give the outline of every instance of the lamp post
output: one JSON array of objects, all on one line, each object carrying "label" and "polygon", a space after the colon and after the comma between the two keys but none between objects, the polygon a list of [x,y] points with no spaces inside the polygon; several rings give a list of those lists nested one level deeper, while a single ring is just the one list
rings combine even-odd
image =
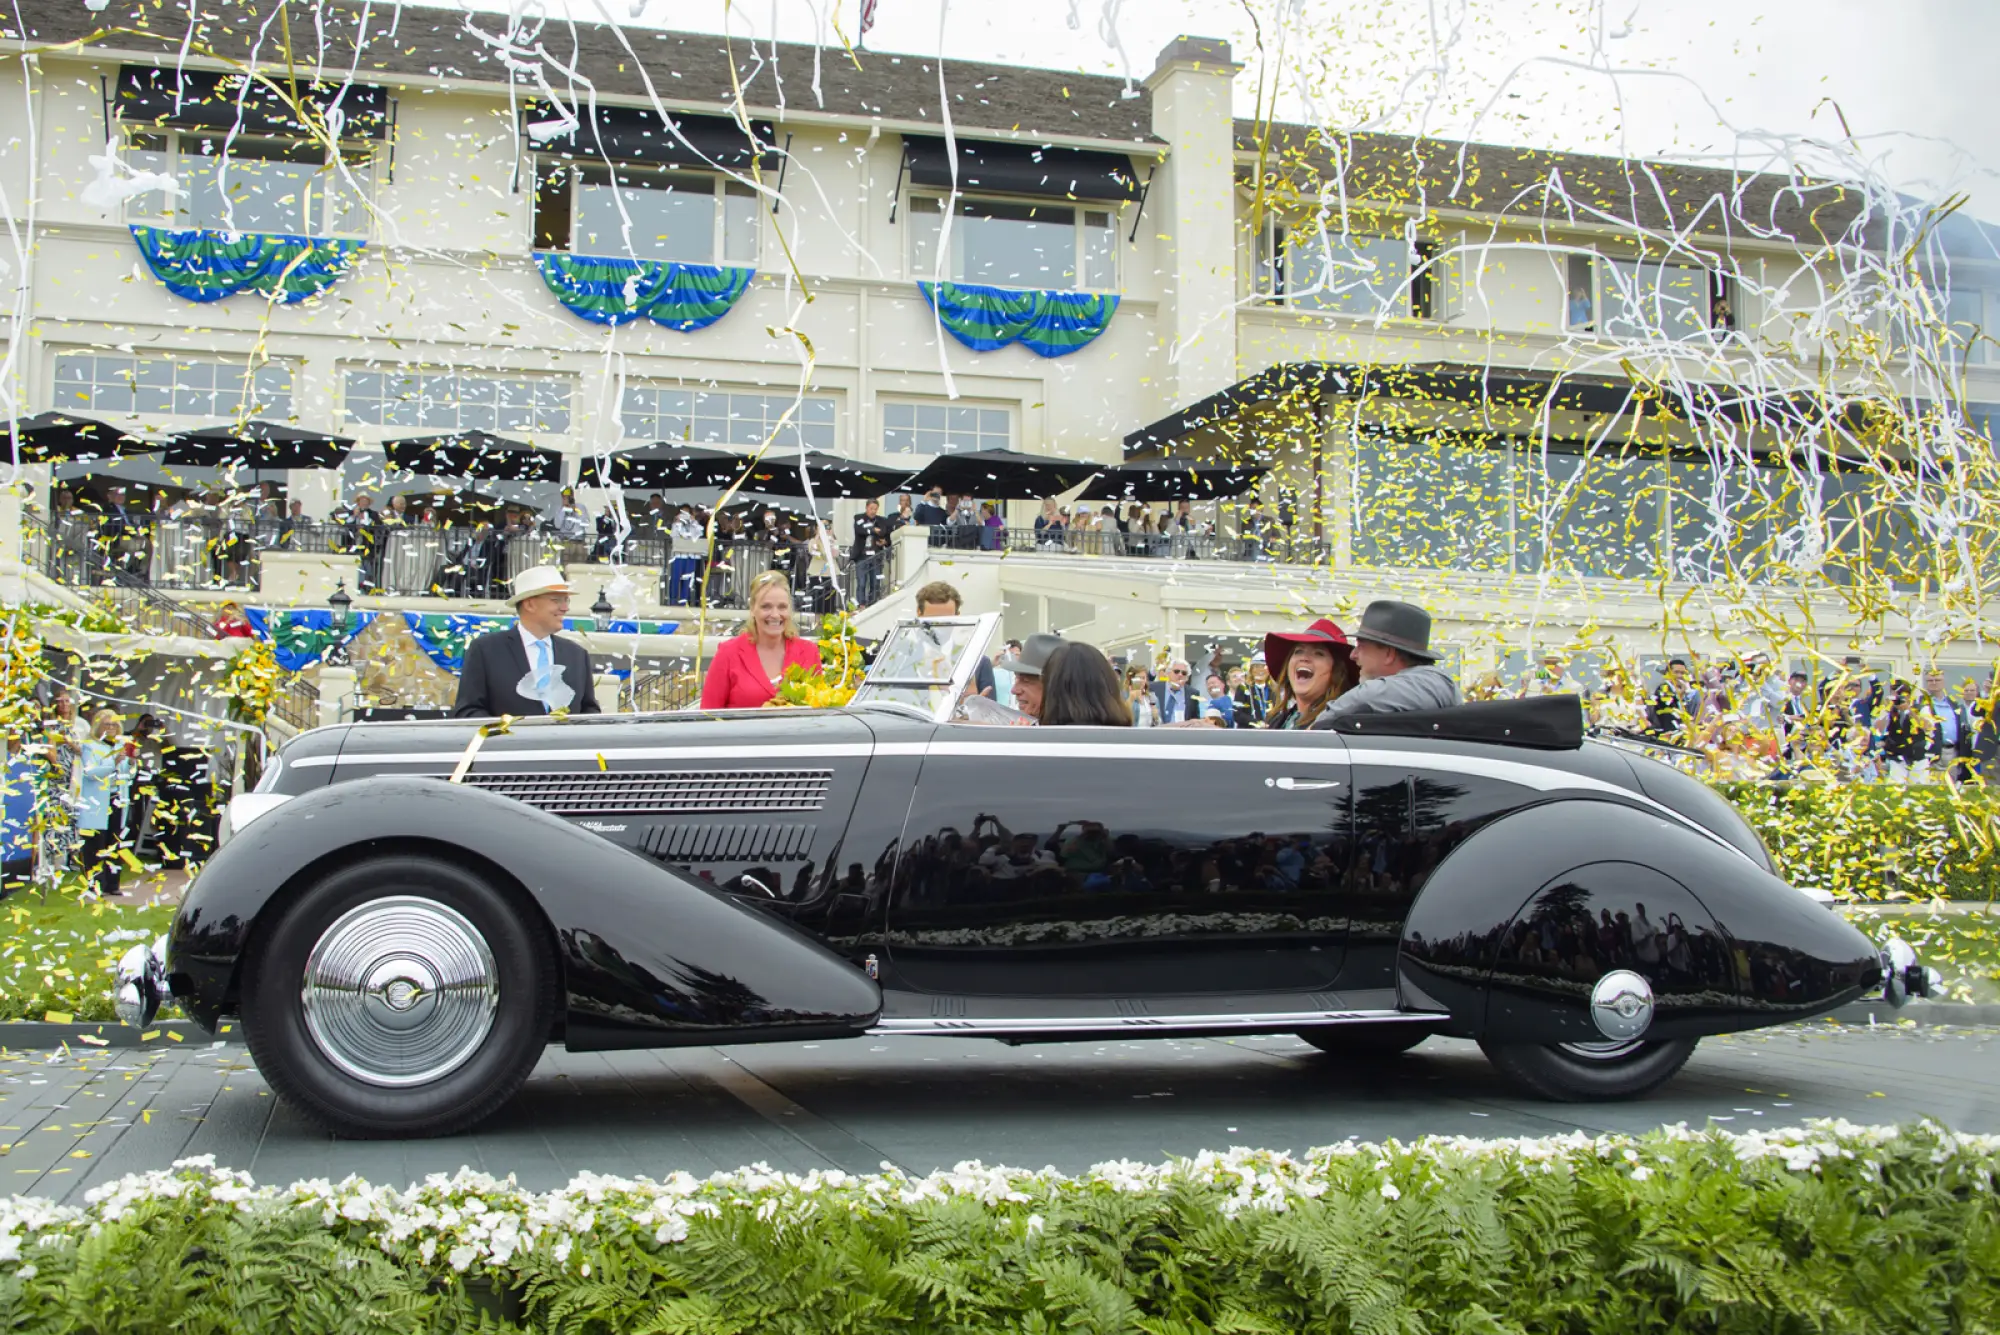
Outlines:
[{"label": "lamp post", "polygon": [[352,599],[345,590],[343,578],[338,580],[336,590],[327,598],[332,620],[331,626],[337,637],[322,656],[322,663],[328,666],[346,666],[348,662],[346,635]]},{"label": "lamp post", "polygon": [[603,629],[602,623],[613,615],[614,609],[606,594],[604,585],[600,584],[600,589],[597,598],[590,607],[590,611],[596,623],[595,629]]}]

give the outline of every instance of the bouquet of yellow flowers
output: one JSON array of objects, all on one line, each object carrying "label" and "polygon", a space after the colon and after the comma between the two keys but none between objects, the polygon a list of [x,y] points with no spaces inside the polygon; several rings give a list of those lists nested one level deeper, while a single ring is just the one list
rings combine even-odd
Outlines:
[{"label": "bouquet of yellow flowers", "polygon": [[851,621],[843,614],[833,614],[824,619],[818,641],[821,663],[817,672],[796,665],[787,669],[769,707],[833,708],[849,703],[862,681],[865,673],[862,646],[854,634]]}]

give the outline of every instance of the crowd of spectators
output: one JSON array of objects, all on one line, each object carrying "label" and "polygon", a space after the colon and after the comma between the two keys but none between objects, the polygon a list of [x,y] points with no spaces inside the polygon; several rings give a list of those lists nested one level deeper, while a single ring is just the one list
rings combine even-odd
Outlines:
[{"label": "crowd of spectators", "polygon": [[59,687],[29,703],[25,718],[7,734],[5,775],[0,777],[0,797],[4,797],[4,826],[0,826],[0,876],[8,893],[33,881],[50,882],[74,874],[81,879],[84,894],[120,896],[125,870],[157,863],[165,856],[185,857],[186,836],[202,823],[184,789],[183,775],[202,753],[176,747],[158,716],[146,712],[132,719],[109,707],[86,714],[67,688]]},{"label": "crowd of spectators", "polygon": [[1584,686],[1566,655],[1551,651],[1514,679],[1492,673],[1468,685],[1468,699],[1572,693],[1581,696],[1591,723],[1598,728],[1646,737],[1680,749],[1693,768],[1720,780],[1793,779],[1906,782],[2000,781],[2000,721],[1995,721],[2000,679],[1965,678],[1949,688],[1944,672],[1933,667],[1916,680],[1886,678],[1853,655],[1816,673],[1785,669],[1761,652],[1704,660],[1691,655],[1671,658],[1652,682],[1641,685],[1629,670],[1615,663],[1602,670],[1599,685]]}]

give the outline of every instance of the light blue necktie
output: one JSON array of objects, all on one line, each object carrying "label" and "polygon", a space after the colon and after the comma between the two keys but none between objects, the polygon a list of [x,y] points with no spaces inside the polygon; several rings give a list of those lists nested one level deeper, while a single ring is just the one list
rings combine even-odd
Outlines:
[{"label": "light blue necktie", "polygon": [[536,669],[535,684],[538,697],[546,708],[552,684],[551,664],[548,641],[544,639],[536,641]]}]

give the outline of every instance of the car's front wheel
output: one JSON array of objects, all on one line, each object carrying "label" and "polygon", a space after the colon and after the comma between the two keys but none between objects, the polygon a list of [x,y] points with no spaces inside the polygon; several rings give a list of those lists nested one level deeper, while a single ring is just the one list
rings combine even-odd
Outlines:
[{"label": "car's front wheel", "polygon": [[1433,1031],[1426,1025],[1408,1023],[1370,1023],[1366,1024],[1328,1025],[1297,1031],[1296,1037],[1325,1053],[1357,1059],[1383,1059],[1399,1055],[1422,1043]]},{"label": "car's front wheel", "polygon": [[253,943],[244,971],[243,1016],[250,1053],[275,1092],[307,1117],[337,1134],[355,1137],[415,1137],[453,1134],[484,1120],[516,1092],[537,1063],[551,1031],[558,988],[552,946],[530,906],[461,867],[428,858],[381,857],[343,867],[305,890]]},{"label": "car's front wheel", "polygon": [[1510,1081],[1543,1098],[1564,1102],[1624,1099],[1648,1094],[1674,1076],[1691,1056],[1699,1039],[1689,1038],[1670,1040],[1559,1044],[1555,1045],[1509,1044],[1480,1039],[1481,1046],[1489,1059]]}]

